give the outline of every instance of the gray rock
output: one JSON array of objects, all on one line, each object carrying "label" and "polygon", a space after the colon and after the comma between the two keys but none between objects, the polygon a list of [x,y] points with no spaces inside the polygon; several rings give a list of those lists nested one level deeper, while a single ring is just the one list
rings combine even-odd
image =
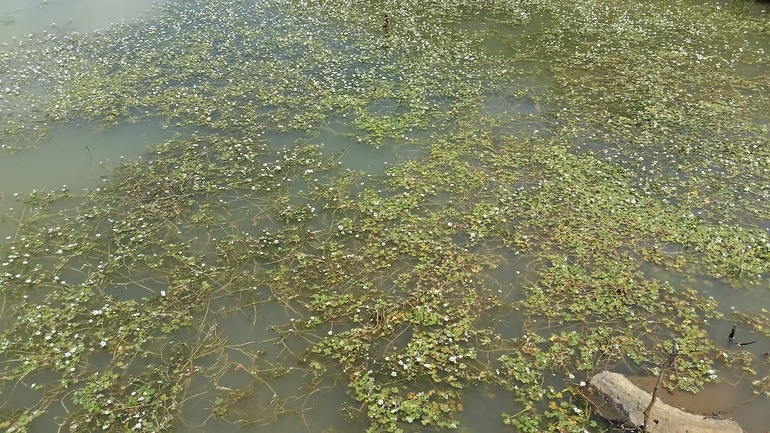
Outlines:
[{"label": "gray rock", "polygon": [[[600,415],[608,420],[622,422],[631,427],[640,427],[644,422],[644,411],[651,400],[651,395],[630,382],[626,377],[620,374],[604,371],[594,376],[589,386],[588,395]],[[648,433],[743,433],[742,429],[735,420],[716,419],[701,415],[692,414],[666,404],[657,398],[650,415]]]}]

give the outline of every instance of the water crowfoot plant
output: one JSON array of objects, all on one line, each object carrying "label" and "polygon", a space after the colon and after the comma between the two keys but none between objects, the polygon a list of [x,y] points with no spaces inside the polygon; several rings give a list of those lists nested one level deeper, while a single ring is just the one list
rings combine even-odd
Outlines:
[{"label": "water crowfoot plant", "polygon": [[[24,208],[0,247],[0,379],[9,402],[34,379],[36,395],[21,408],[0,407],[0,426],[17,432],[38,429],[168,431],[230,423],[246,428],[351,429],[374,431],[473,428],[467,416],[528,432],[606,431],[582,397],[580,384],[597,371],[615,369],[655,376],[663,360],[659,348],[676,337],[680,355],[662,385],[695,393],[721,377],[766,396],[768,378],[736,379],[760,370],[750,350],[768,342],[766,312],[742,306],[729,317],[755,332],[756,345],[719,349],[727,302],[715,286],[758,295],[768,272],[768,145],[765,17],[684,2],[632,4],[603,1],[387,1],[170,1],[158,16],[88,34],[48,35],[0,54],[0,120],[4,150],[47,145],[56,124],[85,121],[108,127],[155,117],[176,136],[152,147],[147,157],[122,164],[98,189],[85,193],[36,191],[21,201]],[[492,417],[471,412],[469,388],[497,388],[512,404]],[[386,164],[356,161],[368,145],[377,157],[409,149],[414,156]],[[340,143],[329,143],[329,125],[338,125]]]}]

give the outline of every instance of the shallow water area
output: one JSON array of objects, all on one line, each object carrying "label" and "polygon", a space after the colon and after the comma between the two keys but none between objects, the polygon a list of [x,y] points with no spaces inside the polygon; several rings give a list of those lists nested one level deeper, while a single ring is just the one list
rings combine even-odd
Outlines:
[{"label": "shallow water area", "polygon": [[[2,224],[0,251],[0,393],[21,405],[0,407],[0,428],[44,432],[56,427],[77,431],[419,431],[604,432],[607,428],[582,398],[581,383],[603,369],[652,378],[676,338],[682,354],[665,379],[685,405],[698,412],[726,406],[749,433],[770,422],[757,403],[770,396],[770,371],[762,355],[770,341],[770,316],[765,309],[770,263],[769,209],[770,159],[767,125],[766,62],[759,51],[746,53],[743,38],[766,45],[764,16],[747,9],[683,2],[623,3],[601,0],[391,2],[386,12],[378,1],[172,0],[145,13],[137,1],[137,19],[109,29],[96,20],[81,30],[57,21],[55,29],[83,32],[76,37],[52,38],[38,47],[8,45],[0,80],[10,80],[0,104],[8,128],[0,134],[7,152],[0,156],[1,211],[14,209]],[[24,11],[95,6],[84,0],[47,1],[4,14],[8,38],[24,17],[25,35],[49,30]],[[16,202],[39,190],[74,194],[71,198],[31,196],[32,206]],[[45,120],[57,120],[44,139],[29,141]],[[708,399],[717,378],[734,389]],[[31,379],[45,380],[46,394],[27,390]],[[733,323],[739,329],[733,343],[726,338]]]},{"label": "shallow water area", "polygon": [[[669,405],[689,411],[694,410],[707,416],[712,416],[716,418],[728,418],[741,420],[740,424],[744,431],[761,432],[766,429],[766,420],[759,418],[747,419],[746,414],[758,410],[764,403],[760,398],[734,385],[741,377],[730,376],[722,377],[720,383],[708,385],[700,394],[693,395],[679,391],[661,390],[658,394],[663,402]],[[643,377],[629,376],[629,380],[636,385],[649,393],[654,389],[657,378],[650,376]]]},{"label": "shallow water area", "polygon": [[53,127],[47,137],[35,143],[20,142],[16,144],[23,150],[0,153],[0,191],[5,199],[0,205],[0,211],[6,213],[13,207],[20,207],[13,202],[16,197],[24,197],[34,190],[52,192],[64,189],[77,193],[87,190],[93,190],[102,186],[113,170],[123,163],[148,156],[150,149],[172,136],[172,132],[162,129],[155,121],[146,121],[136,124],[122,124],[105,129],[97,124],[81,123],[73,123]]},{"label": "shallow water area", "polygon": [[166,0],[5,0],[0,7],[0,45],[10,47],[15,46],[27,39],[29,34],[72,32],[75,31],[84,33],[106,28],[122,21],[128,21],[140,18],[148,18],[158,13],[158,6],[164,4]]}]

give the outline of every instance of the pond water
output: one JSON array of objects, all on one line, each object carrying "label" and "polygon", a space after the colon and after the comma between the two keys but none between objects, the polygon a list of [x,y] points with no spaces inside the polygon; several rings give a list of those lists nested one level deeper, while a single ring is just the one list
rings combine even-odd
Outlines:
[{"label": "pond water", "polygon": [[11,47],[17,46],[28,38],[30,34],[69,32],[75,31],[85,33],[108,27],[121,22],[151,17],[155,15],[158,5],[165,3],[161,0],[141,0],[135,1],[109,0],[105,1],[91,0],[42,0],[38,1],[24,0],[7,0],[0,7],[0,45]]},{"label": "pond water", "polygon": [[748,433],[767,430],[770,384],[770,135],[769,18],[764,5],[747,2],[648,2],[628,5],[606,0],[519,2],[513,0],[420,2],[413,1],[187,0],[154,1],[8,0],[0,8],[0,296],[0,430],[12,432],[75,431],[433,431],[459,428],[469,432],[614,431],[582,396],[590,376],[606,369],[627,374],[650,390],[675,340],[680,352],[674,367],[665,373],[663,400],[697,413],[735,418]]}]

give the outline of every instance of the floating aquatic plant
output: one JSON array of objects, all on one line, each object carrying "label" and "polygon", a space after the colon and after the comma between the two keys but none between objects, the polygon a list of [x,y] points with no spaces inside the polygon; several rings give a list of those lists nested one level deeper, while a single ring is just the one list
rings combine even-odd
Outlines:
[{"label": "floating aquatic plant", "polygon": [[[733,352],[718,350],[706,326],[722,317],[724,307],[687,284],[675,285],[650,275],[649,268],[690,275],[708,275],[737,289],[763,283],[768,264],[768,172],[766,19],[738,11],[681,3],[619,4],[605,1],[475,2],[234,1],[169,2],[160,16],[88,34],[34,34],[28,45],[0,53],[0,119],[6,152],[42,145],[57,123],[87,121],[106,126],[156,117],[177,136],[152,148],[151,157],[121,165],[99,188],[86,193],[37,191],[24,198],[0,254],[0,291],[3,295],[0,371],[6,396],[23,387],[39,393],[29,405],[0,407],[0,425],[13,431],[56,424],[74,431],[109,430],[166,431],[189,421],[206,425],[210,419],[263,427],[282,417],[307,426],[320,395],[342,389],[353,399],[339,413],[370,431],[410,431],[417,423],[435,428],[460,428],[468,387],[493,386],[517,400],[498,419],[524,432],[601,430],[579,390],[594,372],[619,366],[655,375],[673,335],[681,350],[665,386],[696,392],[719,377],[714,371],[733,362],[754,373],[749,347]],[[329,152],[319,138],[329,123],[341,124],[351,146],[423,149],[421,156],[387,165],[382,175],[338,168],[348,154]],[[764,312],[751,311],[736,318],[764,334]],[[516,320],[516,335],[504,338],[497,324]],[[212,415],[201,421],[185,410],[206,406]],[[766,377],[751,384],[758,393],[767,393]]]}]

